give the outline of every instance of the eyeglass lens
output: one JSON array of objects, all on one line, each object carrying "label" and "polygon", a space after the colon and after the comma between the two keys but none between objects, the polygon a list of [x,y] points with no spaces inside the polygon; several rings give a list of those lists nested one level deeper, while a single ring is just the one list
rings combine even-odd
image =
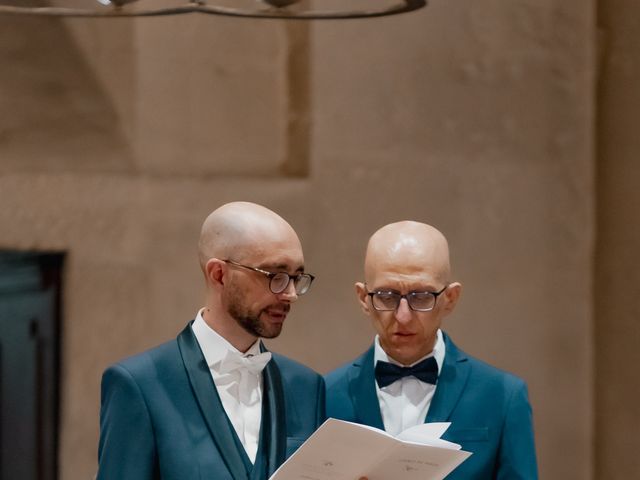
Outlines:
[{"label": "eyeglass lens", "polygon": [[[413,292],[404,296],[412,309],[426,311],[430,310],[434,307],[436,298],[431,292]],[[391,292],[375,292],[372,296],[373,303],[375,308],[381,310],[393,310],[397,309],[403,296],[399,294]]]},{"label": "eyeglass lens", "polygon": [[307,274],[302,274],[291,276],[284,272],[279,272],[271,278],[270,284],[270,288],[273,293],[280,293],[287,289],[290,280],[293,280],[296,294],[300,295],[304,294],[308,290],[311,283],[311,277]]}]

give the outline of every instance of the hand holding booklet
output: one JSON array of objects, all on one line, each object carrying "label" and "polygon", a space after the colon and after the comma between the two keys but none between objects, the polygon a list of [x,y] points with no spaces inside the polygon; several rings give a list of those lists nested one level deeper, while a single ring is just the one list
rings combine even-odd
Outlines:
[{"label": "hand holding booklet", "polygon": [[426,423],[409,428],[395,437],[382,430],[372,427],[330,418],[273,474],[270,480],[356,480],[361,477],[366,477],[370,480],[441,480],[472,454],[461,450],[461,446],[440,438],[451,423]]}]

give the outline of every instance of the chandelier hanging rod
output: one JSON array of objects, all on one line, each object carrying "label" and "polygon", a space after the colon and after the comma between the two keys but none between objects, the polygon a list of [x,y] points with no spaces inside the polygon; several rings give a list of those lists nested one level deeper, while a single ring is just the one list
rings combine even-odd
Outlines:
[{"label": "chandelier hanging rod", "polygon": [[[131,3],[137,0],[115,0],[110,7],[98,9],[87,9],[56,7],[36,7],[0,6],[0,15],[101,18],[151,17],[187,14],[195,13],[237,17],[272,19],[314,20],[331,19],[348,19],[380,17],[409,12],[422,8],[427,4],[427,0],[403,0],[399,4],[377,9],[346,11],[319,11],[315,10],[301,11],[288,10],[287,7],[299,2],[295,0],[282,1],[274,1],[264,0],[268,4],[272,4],[268,8],[253,10],[238,9],[207,4],[201,0],[191,0],[185,4],[172,7],[149,9],[130,10],[124,7],[123,3]],[[285,6],[273,6],[279,3]]]}]

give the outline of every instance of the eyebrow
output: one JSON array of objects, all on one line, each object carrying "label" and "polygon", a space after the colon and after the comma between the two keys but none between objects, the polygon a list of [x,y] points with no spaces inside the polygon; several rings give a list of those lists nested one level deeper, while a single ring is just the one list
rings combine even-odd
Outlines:
[{"label": "eyebrow", "polygon": [[[281,263],[277,264],[265,264],[259,267],[259,268],[267,270],[271,270],[286,271],[288,270],[288,265]],[[305,271],[304,266],[305,265],[301,265],[294,271],[297,272],[302,273]]]},{"label": "eyebrow", "polygon": [[[413,288],[406,293],[426,293],[424,292],[433,293],[439,290],[434,287],[421,287],[417,289]],[[369,291],[375,292],[394,293],[401,294],[401,291],[394,288],[381,287],[377,288],[374,288]]]}]

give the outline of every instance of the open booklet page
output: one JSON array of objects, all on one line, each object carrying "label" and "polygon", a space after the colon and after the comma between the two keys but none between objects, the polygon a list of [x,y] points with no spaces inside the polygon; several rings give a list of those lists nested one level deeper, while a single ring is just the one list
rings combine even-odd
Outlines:
[{"label": "open booklet page", "polygon": [[460,450],[461,446],[457,444],[444,440],[440,438],[452,423],[448,422],[434,422],[421,424],[409,428],[399,433],[395,438],[402,441],[453,449]]},{"label": "open booklet page", "polygon": [[411,428],[400,434],[402,441],[381,430],[371,427],[329,418],[274,474],[270,480],[356,480],[363,475],[372,480],[441,480],[472,454],[461,450],[460,446],[438,438],[450,424],[426,424]]}]

